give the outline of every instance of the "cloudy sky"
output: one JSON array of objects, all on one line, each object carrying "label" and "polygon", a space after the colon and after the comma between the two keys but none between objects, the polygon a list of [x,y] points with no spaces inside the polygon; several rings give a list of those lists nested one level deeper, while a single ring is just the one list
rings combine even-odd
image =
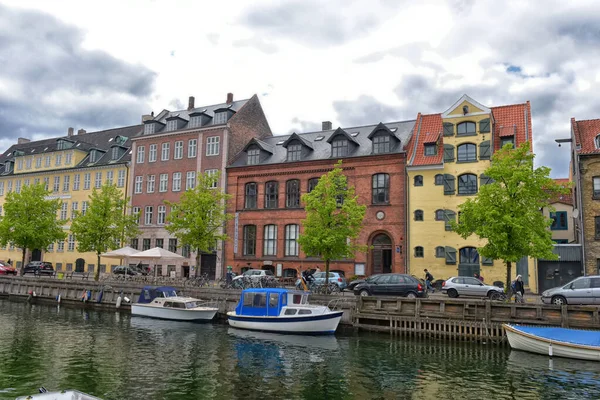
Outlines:
[{"label": "cloudy sky", "polygon": [[600,118],[600,1],[490,1],[454,0],[443,1],[373,0],[255,0],[251,1],[137,0],[104,1],[56,0],[0,0],[0,152],[16,141],[17,137],[39,138],[66,133],[68,126],[93,130],[139,123],[141,114],[182,107],[193,94],[197,105],[223,102],[230,91],[237,100],[258,94],[275,135],[318,129],[322,120],[331,120],[337,127],[416,118],[416,113],[441,113],[465,92],[488,107],[531,100],[537,164],[551,166],[554,178],[568,175],[568,147],[558,148],[553,139],[569,136],[569,118],[585,119]]}]

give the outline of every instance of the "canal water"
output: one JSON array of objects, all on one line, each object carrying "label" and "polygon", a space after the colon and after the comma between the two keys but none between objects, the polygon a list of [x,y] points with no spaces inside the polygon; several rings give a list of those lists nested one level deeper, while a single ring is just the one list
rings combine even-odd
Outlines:
[{"label": "canal water", "polygon": [[234,330],[223,324],[196,324],[151,320],[111,311],[87,311],[82,309],[0,301],[0,399],[13,399],[20,395],[33,394],[41,385],[52,390],[73,388],[107,399],[438,399],[600,399],[600,363],[554,359],[551,366],[548,358],[514,351],[504,347],[392,338],[384,334],[342,333],[328,337],[283,336]]}]

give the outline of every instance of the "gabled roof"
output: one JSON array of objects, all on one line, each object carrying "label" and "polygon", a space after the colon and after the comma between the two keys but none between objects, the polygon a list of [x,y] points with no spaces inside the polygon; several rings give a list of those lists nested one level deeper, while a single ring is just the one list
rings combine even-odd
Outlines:
[{"label": "gabled roof", "polygon": [[561,203],[569,205],[573,205],[572,188],[568,185],[570,185],[570,180],[567,178],[562,178],[558,179],[554,179],[555,182],[560,185],[564,187],[569,187],[569,193],[565,194],[560,194],[550,200],[550,204],[557,203]]},{"label": "gabled roof", "polygon": [[591,154],[600,154],[600,148],[597,148],[595,140],[598,135],[600,135],[600,119],[585,120],[577,121],[573,118],[571,118],[571,123],[575,138],[578,153],[582,155]]},{"label": "gabled roof", "polygon": [[[443,156],[443,137],[440,141],[440,137],[443,130],[443,124],[441,114],[435,114],[423,115],[419,113],[417,119],[409,147],[408,165],[411,166],[438,165],[442,164]],[[434,136],[436,139],[433,143],[439,142],[439,144],[436,155],[428,156],[424,156],[424,143],[432,143]]]},{"label": "gabled roof", "polygon": [[494,125],[496,130],[494,137],[494,150],[499,150],[501,146],[500,133],[504,136],[509,135],[514,135],[515,139],[515,146],[519,146],[528,140],[532,148],[532,134],[531,111],[530,102],[528,101],[525,103],[501,106],[491,108],[494,121]]},{"label": "gabled roof", "polygon": [[183,118],[180,115],[176,114],[178,115],[172,115],[168,117],[167,117],[164,119],[168,121],[171,120],[177,119],[187,122],[189,121]]},{"label": "gabled roof", "polygon": [[303,138],[301,136],[294,132],[282,145],[282,147],[287,148],[290,142],[294,140],[300,141],[302,145],[303,145],[312,150],[313,150],[313,147],[311,143]]},{"label": "gabled roof", "polygon": [[249,142],[243,149],[242,151],[244,152],[248,150],[248,148],[254,145],[258,146],[261,149],[271,154],[275,153],[274,152],[274,149],[272,145],[265,142],[261,140],[256,138],[252,138]]},{"label": "gabled roof", "polygon": [[332,143],[333,139],[337,136],[341,135],[344,136],[350,141],[358,145],[359,143],[349,134],[344,130],[342,128],[338,127],[327,139],[327,143]]},{"label": "gabled roof", "polygon": [[470,112],[469,115],[489,114],[491,110],[487,107],[476,101],[466,94],[464,94],[461,98],[445,111],[441,115],[442,118],[454,117],[449,113],[456,109],[461,104],[466,101],[483,111],[480,112],[473,112],[475,113]]},{"label": "gabled roof", "polygon": [[375,135],[376,134],[381,131],[385,131],[386,132],[391,136],[398,141],[400,140],[386,125],[381,122],[372,130],[372,131],[368,136],[368,138],[372,140]]}]

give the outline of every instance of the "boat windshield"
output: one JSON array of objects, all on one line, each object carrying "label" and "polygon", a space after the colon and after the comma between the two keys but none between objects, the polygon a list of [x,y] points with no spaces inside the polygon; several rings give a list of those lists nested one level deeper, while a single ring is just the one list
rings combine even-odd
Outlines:
[{"label": "boat windshield", "polygon": [[194,301],[190,301],[192,302],[186,302],[185,305],[186,309],[189,309],[198,307],[198,303]]},{"label": "boat windshield", "polygon": [[290,304],[308,304],[308,295],[297,294],[293,294],[292,297]]}]

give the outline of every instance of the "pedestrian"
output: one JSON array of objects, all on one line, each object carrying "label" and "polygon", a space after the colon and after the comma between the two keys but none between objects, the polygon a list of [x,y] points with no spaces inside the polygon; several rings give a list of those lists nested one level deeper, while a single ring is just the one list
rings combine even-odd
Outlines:
[{"label": "pedestrian", "polygon": [[522,277],[521,275],[517,275],[516,279],[513,283],[513,289],[515,293],[515,302],[518,303],[524,303],[524,288],[523,284]]},{"label": "pedestrian", "polygon": [[317,273],[321,272],[321,271],[318,265],[317,265],[315,270],[314,273]]},{"label": "pedestrian", "polygon": [[431,290],[432,293],[436,292],[432,285],[432,283],[434,279],[433,275],[426,269],[424,269],[425,275],[425,280],[427,291]]},{"label": "pedestrian", "polygon": [[231,266],[227,266],[226,281],[227,286],[231,286],[233,279],[233,275],[232,268]]},{"label": "pedestrian", "polygon": [[9,258],[7,262],[7,264],[11,265],[12,267],[12,262],[10,258]]},{"label": "pedestrian", "polygon": [[477,279],[482,282],[484,281],[484,279],[479,273],[475,273],[474,276]]}]

